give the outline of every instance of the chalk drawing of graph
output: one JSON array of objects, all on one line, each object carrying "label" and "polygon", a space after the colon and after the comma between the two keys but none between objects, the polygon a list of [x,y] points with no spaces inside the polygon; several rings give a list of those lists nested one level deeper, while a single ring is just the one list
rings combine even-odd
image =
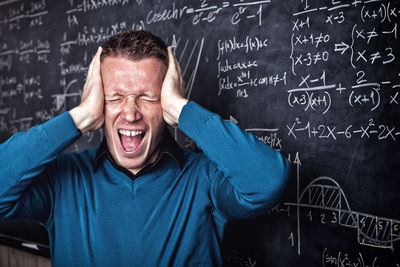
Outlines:
[{"label": "chalk drawing of graph", "polygon": [[56,111],[64,110],[68,110],[67,103],[67,99],[70,98],[77,98],[79,101],[82,93],[81,90],[78,92],[69,92],[74,84],[78,82],[77,78],[72,80],[67,84],[63,85],[63,93],[61,94],[55,94],[51,95],[54,100],[54,107]]},{"label": "chalk drawing of graph", "polygon": [[400,240],[400,221],[382,217],[380,217],[356,211],[352,211],[343,190],[335,180],[329,177],[319,177],[310,182],[300,194],[297,203],[285,203],[285,205],[335,211],[338,213],[338,224],[343,226],[357,229],[357,233],[358,243],[362,245],[371,246],[381,248],[386,248],[393,249],[393,243]]},{"label": "chalk drawing of graph", "polygon": [[187,83],[185,84],[186,90],[186,98],[189,99],[192,91],[202,53],[204,42],[204,38],[197,40],[190,40],[188,39],[184,40],[180,37],[173,35],[171,41],[168,40],[165,42],[169,43],[172,48],[174,53],[180,64],[184,81]]}]

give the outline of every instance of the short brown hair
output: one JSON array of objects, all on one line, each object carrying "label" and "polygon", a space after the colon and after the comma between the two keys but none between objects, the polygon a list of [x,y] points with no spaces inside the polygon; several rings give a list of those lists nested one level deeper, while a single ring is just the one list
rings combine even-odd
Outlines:
[{"label": "short brown hair", "polygon": [[138,31],[128,30],[113,36],[102,45],[102,52],[100,57],[101,63],[107,56],[114,56],[112,57],[122,56],[132,60],[140,60],[144,58],[154,57],[160,59],[168,68],[168,56],[167,47],[165,43],[158,37],[147,31],[142,30]]}]

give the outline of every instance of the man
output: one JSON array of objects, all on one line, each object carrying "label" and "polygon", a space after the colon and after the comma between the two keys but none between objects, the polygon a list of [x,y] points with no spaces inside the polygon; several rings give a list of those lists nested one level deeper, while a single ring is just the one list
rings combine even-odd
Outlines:
[{"label": "man", "polygon": [[[241,130],[234,123],[222,121],[220,117],[185,99],[182,75],[179,65],[169,48],[158,38],[145,31],[127,31],[114,36],[99,49],[91,62],[80,105],[41,125],[34,127],[27,132],[16,134],[0,146],[0,218],[5,219],[24,219],[40,221],[49,232],[52,262],[54,266],[216,266],[222,263],[220,247],[224,226],[229,219],[253,217],[265,213],[273,203],[287,176],[288,170],[287,162],[280,154]],[[99,147],[78,153],[60,153],[83,133],[98,129],[104,125],[105,139]],[[197,153],[180,149],[165,128],[165,124],[177,126],[198,144],[204,153]]]}]

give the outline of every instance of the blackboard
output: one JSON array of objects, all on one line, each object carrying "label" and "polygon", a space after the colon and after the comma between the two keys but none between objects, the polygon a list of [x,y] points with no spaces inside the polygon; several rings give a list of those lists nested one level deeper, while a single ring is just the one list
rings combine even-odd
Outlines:
[{"label": "blackboard", "polygon": [[[110,36],[127,29],[146,29],[163,38],[173,49],[182,67],[186,84],[186,96],[226,119],[234,122],[286,156],[292,164],[293,174],[280,201],[260,218],[228,223],[223,242],[224,261],[229,266],[400,266],[400,178],[399,173],[400,111],[400,2],[393,0],[318,1],[314,0],[235,0],[229,1],[193,0],[188,1],[134,0],[71,0],[59,1],[37,0],[7,0],[0,3],[0,143],[14,133],[25,130],[79,104],[88,65],[97,48]],[[42,244],[46,238],[23,233],[27,226],[13,223],[0,225],[1,237],[17,236],[16,243],[21,244],[21,239]],[[85,135],[68,150],[76,151],[96,146],[103,136],[102,130]],[[173,132],[181,146],[194,147],[193,143],[180,132]]]}]

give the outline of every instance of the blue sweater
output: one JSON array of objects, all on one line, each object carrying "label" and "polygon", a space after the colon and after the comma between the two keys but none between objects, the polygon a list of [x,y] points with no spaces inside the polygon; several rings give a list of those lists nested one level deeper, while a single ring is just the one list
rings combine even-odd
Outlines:
[{"label": "blue sweater", "polygon": [[172,157],[165,156],[156,167],[134,179],[116,167],[107,158],[95,165],[96,148],[78,153],[61,153],[81,135],[67,112],[43,124],[13,136],[0,146],[0,218],[4,220],[17,219],[38,221],[45,226],[49,234],[51,254],[53,266],[211,266],[222,265],[220,246],[225,224],[229,219],[254,217],[265,213],[274,202],[288,175],[288,163],[281,155],[249,134],[242,131],[233,123],[222,121],[220,117],[204,109],[193,102],[184,105],[179,121],[179,128],[197,143],[204,153],[195,153],[188,150],[182,151],[182,166]]}]

